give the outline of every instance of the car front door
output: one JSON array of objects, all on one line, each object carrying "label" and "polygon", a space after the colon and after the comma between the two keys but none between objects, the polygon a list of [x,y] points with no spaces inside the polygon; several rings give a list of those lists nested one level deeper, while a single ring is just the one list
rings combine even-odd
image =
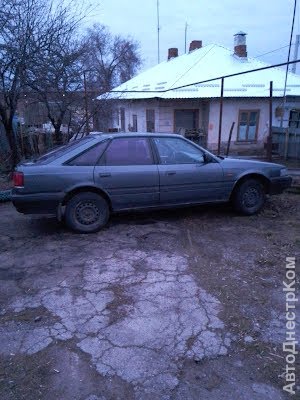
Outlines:
[{"label": "car front door", "polygon": [[199,203],[204,202],[216,201],[224,199],[223,169],[215,159],[210,162],[206,161],[204,152],[192,143],[180,137],[155,137],[153,140],[158,156],[160,162],[158,166],[160,179],[160,204],[167,204]]},{"label": "car front door", "polygon": [[94,170],[94,179],[96,184],[104,189],[108,194],[112,202],[113,210],[139,207],[154,206],[159,205],[159,181],[158,166],[154,162],[151,147],[148,139],[144,137],[129,137],[117,138],[112,139],[100,160],[101,165],[97,165]]}]

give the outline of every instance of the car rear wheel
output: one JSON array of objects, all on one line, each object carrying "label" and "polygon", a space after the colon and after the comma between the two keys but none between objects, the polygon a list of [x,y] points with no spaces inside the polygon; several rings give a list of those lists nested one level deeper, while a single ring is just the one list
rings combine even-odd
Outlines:
[{"label": "car rear wheel", "polygon": [[84,233],[90,233],[98,231],[105,226],[108,221],[110,212],[109,211],[109,207],[106,200],[98,194],[90,192],[86,192],[84,193],[79,193],[75,195],[70,199],[66,205],[65,220],[68,227],[77,232]]},{"label": "car rear wheel", "polygon": [[265,191],[264,187],[262,183],[255,179],[248,179],[239,185],[235,191],[233,197],[233,203],[236,210],[241,213],[247,215],[251,215],[256,213],[260,211],[263,206],[265,202]]}]

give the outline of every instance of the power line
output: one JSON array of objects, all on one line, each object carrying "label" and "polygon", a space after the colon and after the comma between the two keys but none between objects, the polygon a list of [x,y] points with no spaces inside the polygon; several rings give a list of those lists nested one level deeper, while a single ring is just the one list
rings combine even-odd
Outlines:
[{"label": "power line", "polygon": [[270,54],[283,49],[289,47],[289,45],[284,45],[286,46],[283,46],[279,48],[273,50],[266,53],[261,54],[253,58],[257,58]]},{"label": "power line", "polygon": [[[292,23],[290,37],[289,48],[287,61],[286,68],[285,80],[283,98],[283,110],[286,102],[286,89],[288,73],[289,67],[290,55],[292,43],[293,34],[295,18],[297,4],[297,0],[294,0],[294,6]],[[280,126],[281,128],[283,125],[283,114],[281,117],[281,121]]]}]

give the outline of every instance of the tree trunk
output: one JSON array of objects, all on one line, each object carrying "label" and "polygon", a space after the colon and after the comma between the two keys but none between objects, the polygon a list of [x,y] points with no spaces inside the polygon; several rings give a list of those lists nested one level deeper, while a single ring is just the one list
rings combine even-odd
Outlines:
[{"label": "tree trunk", "polygon": [[62,133],[60,129],[61,126],[59,125],[57,125],[53,128],[55,128],[54,137],[54,141],[56,145],[61,145],[63,142],[63,138]]},{"label": "tree trunk", "polygon": [[18,147],[16,138],[15,134],[13,130],[12,120],[10,119],[5,123],[3,123],[5,129],[6,135],[10,148],[11,152],[10,165],[11,170],[13,170],[20,160],[19,158]]}]

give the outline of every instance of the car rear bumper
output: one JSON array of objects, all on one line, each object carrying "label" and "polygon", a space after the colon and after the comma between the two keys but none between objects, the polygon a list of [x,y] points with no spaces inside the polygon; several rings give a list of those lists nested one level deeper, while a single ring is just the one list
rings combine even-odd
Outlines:
[{"label": "car rear bumper", "polygon": [[58,205],[59,205],[63,198],[63,193],[49,193],[27,194],[23,194],[13,191],[12,196],[12,202],[18,212],[25,214],[56,214]]},{"label": "car rear bumper", "polygon": [[291,186],[292,182],[292,177],[290,176],[284,176],[282,177],[272,178],[270,184],[269,190],[269,194],[279,194],[283,192],[283,191]]}]

